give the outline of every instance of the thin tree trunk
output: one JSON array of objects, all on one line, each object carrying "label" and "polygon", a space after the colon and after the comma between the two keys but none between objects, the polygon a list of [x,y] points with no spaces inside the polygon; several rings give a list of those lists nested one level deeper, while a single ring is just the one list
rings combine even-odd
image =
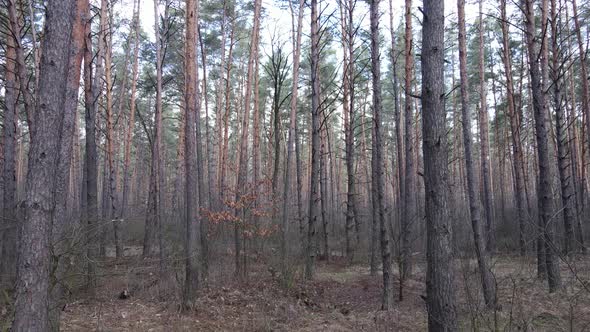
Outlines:
[{"label": "thin tree trunk", "polygon": [[96,260],[98,257],[97,227],[98,217],[98,185],[97,180],[98,176],[97,161],[96,130],[96,124],[95,89],[97,86],[93,84],[92,73],[92,60],[93,56],[92,52],[91,29],[91,18],[87,16],[85,24],[84,74],[85,118],[85,161],[86,187],[86,211],[85,211],[87,227],[87,254],[88,258],[87,267],[87,288],[93,296],[97,285],[96,274]]},{"label": "thin tree trunk", "polygon": [[575,217],[575,196],[573,192],[573,186],[571,183],[572,177],[570,153],[568,133],[568,127],[565,107],[563,103],[562,93],[563,83],[562,79],[563,75],[563,62],[559,48],[561,43],[559,39],[561,32],[561,19],[556,7],[556,0],[551,0],[551,51],[552,55],[551,72],[555,117],[555,121],[557,136],[557,146],[558,154],[557,158],[559,175],[561,187],[561,197],[563,209],[563,219],[565,232],[563,249],[566,256],[572,254],[575,249],[572,245],[575,243],[574,231]]},{"label": "thin tree trunk", "polygon": [[[151,156],[149,188],[143,248],[143,257],[152,257],[157,254],[158,232],[159,226],[161,222],[161,217],[159,209],[160,185],[159,175],[160,171],[161,149],[162,115],[162,78],[163,72],[162,41],[159,24],[160,18],[158,5],[159,1],[154,0],[154,11],[155,19],[154,24],[156,51],[156,101],[154,115],[154,129],[151,152]],[[164,248],[159,248],[161,254]]]},{"label": "thin tree trunk", "polygon": [[[400,283],[402,283],[412,274],[411,245],[412,229],[416,214],[415,208],[416,204],[415,191],[415,168],[413,156],[414,154],[414,140],[413,133],[411,129],[413,127],[412,90],[413,52],[412,23],[412,17],[411,12],[412,0],[406,0],[405,3],[405,109],[404,117],[405,123],[405,143],[404,141],[405,151],[404,198],[404,202],[401,221],[401,253],[400,257],[401,265]],[[403,299],[403,295],[400,291],[400,299]],[[401,284],[399,289],[404,289]]]},{"label": "thin tree trunk", "polygon": [[16,165],[18,120],[17,107],[17,101],[19,93],[19,88],[17,84],[17,79],[15,74],[17,69],[16,58],[16,46],[11,31],[7,31],[5,35],[7,38],[5,55],[6,59],[4,71],[5,92],[3,113],[3,165],[2,180],[3,184],[2,239],[2,259],[0,259],[0,281],[8,285],[14,285],[16,275],[18,232],[19,223],[17,220],[17,182]]},{"label": "thin tree trunk", "polygon": [[[238,172],[235,200],[238,206],[241,205],[243,197],[246,194],[244,190],[247,183],[247,166],[249,126],[248,125],[251,105],[250,105],[254,79],[254,67],[258,51],[258,41],[260,25],[261,0],[255,0],[254,18],[252,36],[250,43],[250,51],[247,70],[246,93],[244,100],[244,111],[242,119],[241,137],[239,149]],[[241,256],[241,247],[240,238],[242,235],[242,227],[240,223],[236,222],[234,227],[235,253],[235,271],[238,278],[243,277],[243,271],[240,260]],[[235,217],[244,219],[245,215],[245,210],[239,207],[235,209]]]},{"label": "thin tree trunk", "polygon": [[123,173],[123,192],[120,216],[123,218],[129,215],[128,206],[129,204],[131,172],[131,151],[133,143],[133,134],[135,122],[136,99],[138,75],[139,53],[140,42],[139,41],[140,15],[139,17],[141,0],[134,1],[134,19],[133,26],[134,30],[133,41],[134,48],[132,76],[131,81],[131,90],[129,115],[125,141]]},{"label": "thin tree trunk", "polygon": [[483,204],[486,221],[485,226],[485,241],[487,250],[489,254],[493,254],[496,248],[495,239],[494,219],[493,208],[493,192],[490,167],[491,163],[490,159],[489,128],[487,101],[486,79],[485,72],[484,32],[483,15],[483,0],[479,0],[479,32],[478,36],[479,40],[478,58],[479,72],[479,93],[481,101],[479,111],[480,143],[481,172],[483,187]]},{"label": "thin tree trunk", "polygon": [[525,189],[523,170],[522,142],[520,136],[520,114],[515,110],[514,89],[512,78],[513,74],[511,64],[511,56],[509,35],[506,11],[506,0],[501,0],[500,4],[501,10],[502,50],[507,92],[506,95],[508,106],[508,116],[510,119],[510,123],[512,135],[512,144],[514,159],[514,170],[516,189],[515,195],[516,200],[517,214],[519,229],[519,245],[520,255],[523,256],[526,254],[525,227],[526,223],[525,204],[526,204]]},{"label": "thin tree trunk", "polygon": [[[295,134],[297,118],[297,104],[300,60],[301,40],[303,15],[305,0],[299,0],[297,23],[297,28],[293,27],[293,42],[294,46],[293,63],[293,81],[291,91],[290,112],[288,138],[286,150],[287,154],[285,165],[285,169],[284,186],[282,208],[281,234],[281,266],[284,276],[287,268],[287,257],[289,256],[287,242],[287,228],[289,217],[289,196],[291,192],[290,188],[292,172],[292,161],[295,150]],[[288,2],[292,13],[292,3]],[[300,193],[299,187],[297,191],[299,197]]]},{"label": "thin tree trunk", "polygon": [[463,140],[464,142],[465,164],[467,179],[469,210],[471,219],[475,248],[481,280],[483,293],[485,302],[488,307],[494,308],[496,304],[496,296],[495,285],[489,264],[489,258],[485,248],[484,239],[481,233],[482,232],[477,179],[475,175],[475,164],[473,160],[473,152],[472,150],[473,140],[471,132],[471,116],[469,108],[467,61],[466,33],[465,20],[465,0],[458,0],[457,4],[458,10],[458,16],[460,76],[460,84]]},{"label": "thin tree trunk", "polygon": [[318,218],[319,186],[320,167],[319,163],[320,153],[320,94],[319,65],[320,57],[319,50],[320,46],[318,5],[317,0],[311,0],[311,123],[311,158],[309,202],[307,239],[305,255],[305,278],[310,281],[314,275],[314,266],[316,253],[315,232],[316,222]]}]

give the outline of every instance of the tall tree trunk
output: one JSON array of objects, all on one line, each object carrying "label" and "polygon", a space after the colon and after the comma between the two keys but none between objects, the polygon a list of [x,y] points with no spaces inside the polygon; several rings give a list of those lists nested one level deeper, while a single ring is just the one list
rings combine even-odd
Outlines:
[{"label": "tall tree trunk", "polygon": [[562,89],[564,85],[562,78],[564,74],[562,69],[564,64],[560,49],[561,22],[560,13],[557,9],[556,0],[551,0],[551,62],[551,75],[553,94],[557,140],[557,146],[558,154],[557,158],[559,175],[561,187],[561,194],[564,228],[565,232],[563,249],[566,256],[572,254],[575,249],[572,245],[575,243],[574,231],[575,217],[575,197],[571,181],[572,177],[569,141],[568,132],[568,126],[565,107],[563,102]]},{"label": "tall tree trunk", "polygon": [[389,235],[385,218],[384,196],[385,186],[383,167],[382,119],[381,118],[382,106],[381,87],[379,43],[379,0],[371,0],[370,5],[371,54],[371,61],[373,108],[373,122],[375,137],[374,147],[375,151],[373,163],[372,177],[376,179],[377,190],[373,190],[378,195],[372,199],[377,202],[380,232],[380,240],[383,272],[383,285],[382,310],[388,310],[391,308],[392,300],[391,256],[389,242]]},{"label": "tall tree trunk", "polygon": [[134,0],[134,10],[133,27],[134,31],[133,40],[134,49],[132,74],[131,81],[131,91],[128,122],[125,141],[123,173],[123,192],[120,216],[123,218],[129,215],[128,206],[131,186],[130,182],[131,178],[131,150],[133,143],[133,134],[135,122],[136,99],[137,87],[140,42],[139,41],[140,15],[139,17],[141,0]]},{"label": "tall tree trunk", "polygon": [[115,139],[114,134],[114,122],[112,88],[113,84],[112,73],[112,5],[109,5],[107,0],[101,0],[101,15],[107,15],[105,27],[106,31],[103,35],[104,39],[104,43],[106,46],[104,55],[105,77],[106,89],[105,93],[106,99],[106,156],[108,171],[108,203],[110,204],[109,217],[113,224],[116,253],[117,258],[122,257],[123,253],[120,224],[117,213],[117,197],[116,174],[114,150]]},{"label": "tall tree trunk", "polygon": [[68,208],[69,187],[74,135],[77,135],[77,112],[80,76],[81,76],[81,65],[84,52],[84,41],[85,23],[89,17],[89,0],[77,0],[73,21],[69,57],[69,67],[67,79],[62,126],[60,130],[60,141],[54,193],[55,208],[52,223],[52,271],[51,277],[54,282],[50,286],[50,318],[52,330],[59,331],[60,314],[64,304],[64,286],[67,271],[69,267],[71,256],[68,252],[71,248],[69,247],[67,235],[72,229],[72,215]]},{"label": "tall tree trunk", "polygon": [[312,280],[314,273],[314,267],[316,252],[315,236],[316,230],[316,222],[318,218],[319,184],[320,169],[319,165],[320,151],[320,95],[319,62],[320,58],[319,51],[320,46],[318,5],[317,0],[311,0],[311,123],[311,158],[309,202],[308,219],[308,228],[305,255],[305,279]]},{"label": "tall tree trunk", "polygon": [[[414,154],[414,140],[413,133],[411,129],[413,127],[412,90],[413,52],[412,23],[412,16],[411,12],[412,0],[406,0],[405,4],[405,110],[404,115],[405,127],[405,156],[404,193],[404,201],[401,222],[401,253],[400,257],[401,265],[400,283],[403,284],[404,280],[411,275],[412,271],[411,246],[411,232],[416,215],[415,206],[416,206],[415,189],[415,168],[413,156]],[[403,289],[402,284],[399,289]],[[402,294],[399,298],[403,298]]]},{"label": "tall tree trunk", "polygon": [[521,257],[526,254],[525,228],[526,222],[526,209],[525,185],[523,171],[523,159],[522,142],[520,136],[520,114],[515,110],[514,89],[512,78],[513,75],[511,63],[512,61],[510,45],[508,25],[506,10],[506,0],[501,0],[500,4],[501,10],[502,49],[504,69],[507,90],[506,95],[508,106],[508,116],[510,120],[513,153],[514,157],[515,192],[517,214],[519,229],[519,248]]},{"label": "tall tree trunk", "polygon": [[[297,105],[300,59],[302,27],[303,15],[305,0],[299,0],[297,20],[297,28],[293,27],[293,47],[294,51],[293,58],[293,81],[291,89],[290,114],[289,119],[289,128],[287,142],[287,155],[285,165],[284,188],[283,194],[281,227],[280,231],[281,241],[281,266],[284,276],[287,268],[288,247],[287,242],[287,229],[289,217],[289,196],[291,192],[291,177],[293,172],[292,165],[292,161],[295,150],[295,133],[297,118]],[[292,3],[289,2],[290,10],[292,11]],[[300,195],[298,188],[298,195]]]},{"label": "tall tree trunk", "polygon": [[[242,121],[241,136],[239,149],[238,172],[235,200],[238,206],[242,204],[243,196],[246,194],[245,189],[247,182],[247,166],[249,126],[250,106],[252,92],[254,83],[254,67],[258,51],[258,44],[260,24],[261,0],[255,0],[254,18],[252,36],[250,43],[250,50],[247,70],[246,93],[244,100],[244,111]],[[240,238],[242,235],[242,228],[241,223],[236,222],[234,231],[235,249],[235,262],[236,276],[239,278],[243,277],[243,271],[240,260],[241,256],[241,247]],[[235,216],[245,222],[245,210],[239,207],[235,209]]]},{"label": "tall tree trunk", "polygon": [[532,93],[535,124],[535,131],[537,142],[538,161],[539,173],[538,203],[539,215],[541,229],[538,230],[542,233],[539,236],[544,244],[544,251],[545,261],[550,292],[556,291],[561,285],[561,279],[559,269],[559,264],[556,259],[554,251],[552,213],[551,177],[547,121],[544,93],[542,89],[541,74],[539,68],[538,59],[536,51],[537,38],[536,34],[534,8],[532,0],[523,0],[525,12],[526,45],[528,50],[528,59]]},{"label": "tall tree trunk", "polygon": [[185,73],[185,166],[186,177],[185,186],[186,227],[185,250],[185,278],[182,301],[183,310],[187,311],[193,308],[199,284],[199,272],[197,248],[198,203],[195,207],[197,186],[196,175],[197,167],[195,158],[196,144],[196,131],[195,131],[197,100],[197,56],[196,51],[198,15],[198,0],[186,0],[186,17],[185,55],[184,59]]},{"label": "tall tree trunk", "polygon": [[87,254],[88,258],[87,267],[87,287],[91,294],[94,294],[97,282],[96,277],[96,260],[98,257],[97,227],[98,217],[98,174],[96,136],[96,119],[95,94],[94,89],[98,87],[93,85],[92,70],[92,61],[91,18],[87,17],[85,23],[84,74],[85,123],[85,153],[86,197],[86,211],[85,211],[87,227]]},{"label": "tall tree trunk", "polygon": [[26,197],[24,203],[25,216],[22,224],[17,261],[17,275],[14,319],[12,325],[13,331],[49,331],[50,327],[48,301],[49,287],[51,223],[55,207],[53,188],[57,185],[56,176],[60,143],[60,131],[63,121],[69,63],[70,45],[76,0],[68,1],[50,1],[47,5],[46,20],[43,43],[43,52],[40,68],[40,77],[34,122],[39,124],[35,130],[30,144],[28,170],[26,184]]},{"label": "tall tree trunk", "polygon": [[11,58],[16,60],[16,71],[18,78],[20,93],[23,97],[23,101],[26,118],[29,130],[29,138],[32,138],[34,131],[33,114],[34,116],[34,107],[33,96],[28,88],[29,78],[28,68],[26,66],[24,50],[21,39],[21,26],[17,12],[16,4],[15,0],[7,0],[7,8],[11,33],[8,35],[12,36],[12,42],[14,43],[15,57]]},{"label": "tall tree trunk", "polygon": [[[154,9],[155,19],[154,24],[156,51],[156,100],[154,116],[154,130],[151,151],[151,155],[149,187],[147,211],[143,249],[143,257],[151,257],[157,254],[158,233],[161,217],[159,209],[160,205],[159,201],[160,195],[160,181],[159,176],[160,172],[161,148],[162,114],[162,80],[163,70],[162,41],[159,24],[160,18],[158,5],[160,0],[154,0]],[[161,254],[164,248],[159,248]]]},{"label": "tall tree trunk", "polygon": [[457,318],[454,285],[454,274],[452,258],[452,232],[450,218],[450,205],[448,181],[447,131],[445,123],[444,88],[444,2],[436,0],[424,0],[423,4],[422,55],[422,105],[423,123],[422,127],[423,141],[426,228],[427,232],[427,265],[426,282],[428,322],[429,331],[457,331]]},{"label": "tall tree trunk", "polygon": [[3,184],[2,239],[2,259],[0,259],[0,281],[8,285],[13,285],[15,280],[16,270],[16,263],[18,243],[18,233],[19,223],[17,219],[17,189],[16,164],[18,120],[17,107],[17,101],[19,93],[19,88],[17,84],[16,71],[17,67],[16,62],[16,45],[11,31],[6,31],[6,43],[4,76],[5,88],[4,104],[3,113],[3,165],[2,180]]},{"label": "tall tree trunk", "polygon": [[483,204],[486,221],[485,226],[485,242],[488,253],[490,254],[494,253],[496,247],[495,242],[494,216],[493,211],[493,192],[490,167],[491,163],[490,157],[489,130],[489,125],[487,103],[486,76],[485,71],[484,33],[483,14],[483,0],[479,0],[479,31],[478,35],[479,41],[478,57],[479,73],[479,93],[481,101],[479,111],[480,150],[481,166],[481,174],[483,186]]},{"label": "tall tree trunk", "polygon": [[496,298],[495,285],[489,264],[489,258],[485,247],[481,224],[477,178],[475,174],[475,164],[473,160],[473,152],[472,150],[473,140],[471,132],[471,116],[469,108],[467,61],[466,33],[465,20],[465,0],[458,0],[457,4],[458,10],[458,29],[460,72],[460,85],[463,140],[464,142],[465,164],[467,179],[469,209],[471,220],[475,248],[481,280],[483,293],[485,302],[488,307],[495,307],[496,303]]}]

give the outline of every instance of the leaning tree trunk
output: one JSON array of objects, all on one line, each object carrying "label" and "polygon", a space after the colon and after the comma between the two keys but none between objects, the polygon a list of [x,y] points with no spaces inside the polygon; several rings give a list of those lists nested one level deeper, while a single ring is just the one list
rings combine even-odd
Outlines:
[{"label": "leaning tree trunk", "polygon": [[423,123],[422,127],[423,137],[424,172],[426,229],[427,233],[427,265],[426,282],[428,322],[429,331],[457,331],[457,319],[452,256],[452,234],[450,218],[450,192],[448,184],[448,168],[446,116],[444,101],[444,2],[437,0],[424,0],[423,4],[422,55],[422,105]]},{"label": "leaning tree trunk", "polygon": [[43,43],[43,51],[40,68],[40,76],[34,122],[38,124],[34,132],[30,146],[25,199],[23,203],[25,214],[20,233],[19,248],[17,262],[17,277],[14,306],[15,310],[12,331],[50,331],[49,310],[48,306],[50,259],[50,245],[51,223],[55,206],[53,188],[57,185],[56,176],[60,143],[60,136],[64,113],[64,107],[68,73],[71,35],[76,1],[56,1],[52,0],[47,3],[46,20]]},{"label": "leaning tree trunk", "polygon": [[487,306],[493,308],[496,304],[496,296],[495,285],[489,264],[489,258],[485,247],[481,224],[477,179],[475,173],[475,167],[472,150],[473,140],[471,132],[471,116],[469,108],[468,78],[467,67],[466,29],[465,24],[465,0],[458,0],[457,5],[458,9],[459,53],[460,85],[463,141],[465,157],[465,165],[467,178],[469,211],[471,219],[475,248],[481,280],[484,299]]},{"label": "leaning tree trunk", "polygon": [[535,124],[535,131],[537,144],[539,175],[538,200],[539,218],[541,227],[539,236],[544,244],[544,251],[545,261],[550,292],[556,291],[561,285],[561,279],[559,269],[559,264],[555,256],[555,248],[553,238],[553,232],[554,226],[552,223],[553,214],[552,207],[551,177],[547,121],[544,93],[542,89],[541,75],[536,50],[537,41],[536,37],[534,7],[533,0],[523,0],[523,4],[525,9],[525,33],[532,93]]}]

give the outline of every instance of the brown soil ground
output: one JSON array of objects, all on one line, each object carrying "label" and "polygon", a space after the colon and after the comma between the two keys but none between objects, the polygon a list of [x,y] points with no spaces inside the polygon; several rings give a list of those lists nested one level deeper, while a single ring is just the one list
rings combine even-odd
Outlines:
[{"label": "brown soil ground", "polygon": [[[251,260],[248,281],[234,282],[230,271],[212,272],[212,283],[199,294],[194,310],[188,313],[180,313],[179,302],[182,282],[181,267],[176,267],[179,273],[161,280],[156,273],[158,262],[143,260],[138,256],[130,256],[120,260],[111,259],[103,266],[103,275],[96,296],[92,297],[85,294],[72,298],[62,313],[62,331],[423,331],[427,330],[427,314],[423,296],[425,292],[423,262],[417,264],[412,279],[406,282],[403,302],[397,300],[399,283],[394,283],[396,299],[392,311],[380,311],[382,275],[370,276],[367,266],[356,265],[348,266],[340,262],[318,262],[315,279],[310,282],[303,282],[300,270],[293,271],[293,276],[286,282],[264,263]],[[494,261],[494,272],[498,286],[499,306],[497,310],[486,310],[481,300],[475,261],[463,260],[457,262],[457,295],[461,331],[590,331],[590,261],[580,258],[569,265],[562,263],[563,290],[550,295],[545,284],[536,278],[534,262],[512,257],[496,257]],[[130,297],[123,300],[118,298],[120,291],[129,288]]]}]

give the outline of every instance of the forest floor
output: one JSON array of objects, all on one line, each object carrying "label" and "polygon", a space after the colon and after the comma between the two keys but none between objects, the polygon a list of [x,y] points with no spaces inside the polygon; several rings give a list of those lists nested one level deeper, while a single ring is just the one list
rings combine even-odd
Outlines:
[{"label": "forest floor", "polygon": [[[157,262],[143,260],[137,255],[119,260],[112,259],[105,265],[103,280],[95,297],[81,296],[71,300],[62,313],[62,330],[67,331],[331,331],[425,331],[427,327],[427,315],[423,297],[425,293],[424,279],[425,265],[419,262],[414,270],[413,277],[405,283],[403,303],[397,300],[399,283],[394,284],[396,298],[392,311],[380,311],[382,275],[370,276],[368,267],[359,265],[348,266],[340,262],[318,262],[315,279],[304,283],[297,270],[286,284],[273,270],[261,262],[251,261],[248,281],[238,282],[232,281],[231,270],[212,272],[212,277],[216,282],[200,293],[193,312],[182,315],[179,310],[179,292],[182,277],[176,274],[165,281],[157,278]],[[475,261],[458,259],[457,294],[459,301],[460,330],[499,331],[590,331],[590,261],[579,258],[570,265],[562,264],[563,290],[549,295],[544,283],[536,279],[534,262],[512,257],[495,257],[493,270],[497,281],[499,305],[498,310],[485,310],[479,289]],[[122,289],[129,289],[130,297],[121,301],[118,297]],[[160,289],[159,284],[168,286]],[[231,256],[225,259],[231,263]]]}]

